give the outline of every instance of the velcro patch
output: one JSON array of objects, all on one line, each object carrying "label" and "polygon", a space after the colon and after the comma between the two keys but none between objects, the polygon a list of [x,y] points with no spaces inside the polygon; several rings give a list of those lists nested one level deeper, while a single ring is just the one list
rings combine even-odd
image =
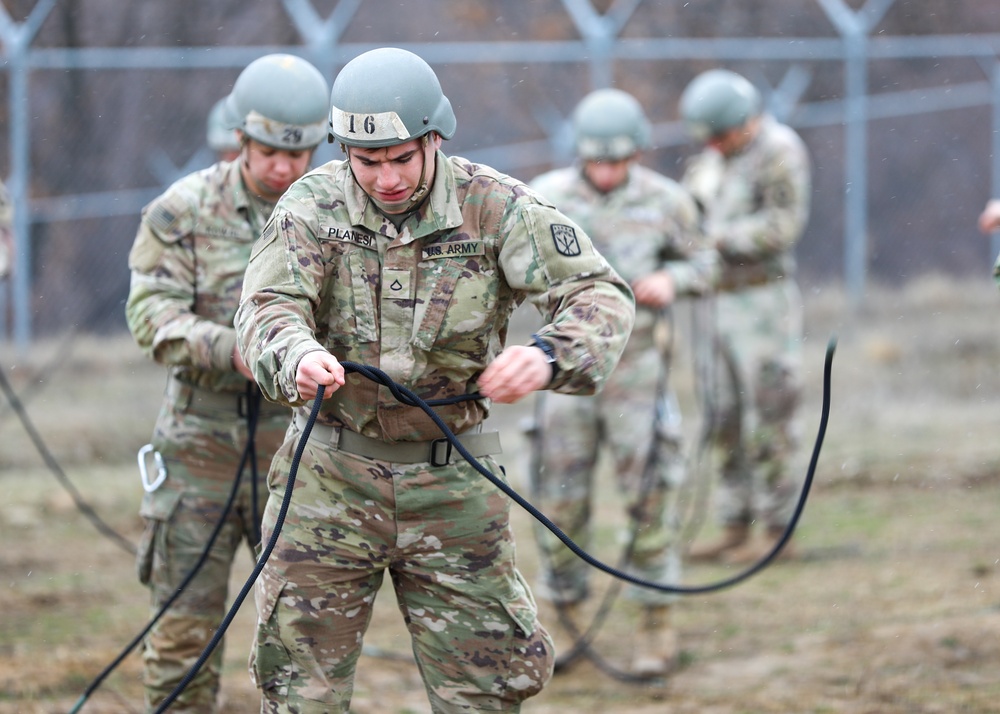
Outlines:
[{"label": "velcro patch", "polygon": [[457,258],[469,256],[484,255],[484,245],[483,241],[475,241],[463,241],[449,242],[430,245],[423,247],[422,252],[422,260],[428,260],[444,258]]},{"label": "velcro patch", "polygon": [[552,224],[550,227],[556,249],[560,254],[569,257],[581,256],[581,248],[578,237],[576,235],[575,230],[572,226],[560,224]]},{"label": "velcro patch", "polygon": [[157,204],[152,207],[147,215],[147,221],[154,229],[163,233],[169,232],[178,217],[165,206],[161,204]]},{"label": "velcro patch", "polygon": [[376,239],[374,235],[366,231],[360,230],[354,227],[320,226],[318,233],[318,237],[323,240],[346,242],[370,248],[376,247]]}]

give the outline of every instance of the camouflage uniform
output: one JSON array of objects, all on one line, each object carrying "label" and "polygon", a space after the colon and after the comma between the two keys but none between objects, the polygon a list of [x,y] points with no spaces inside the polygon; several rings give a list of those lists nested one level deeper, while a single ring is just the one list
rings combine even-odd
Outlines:
[{"label": "camouflage uniform", "polygon": [[[676,546],[676,521],[670,492],[684,480],[679,414],[665,406],[675,403],[666,381],[671,340],[663,334],[669,328],[663,311],[638,304],[635,325],[618,366],[599,395],[582,397],[539,393],[535,474],[543,511],[576,542],[586,548],[590,538],[590,507],[599,448],[603,441],[611,450],[614,472],[636,534],[631,556],[634,573],[660,583],[679,581],[680,567]],[[597,249],[630,284],[654,272],[668,269],[678,295],[704,292],[710,285],[715,267],[715,252],[704,248],[695,203],[677,183],[643,166],[632,164],[626,183],[606,195],[596,190],[583,176],[580,167],[563,168],[537,177],[530,185],[574,219],[591,236]],[[586,598],[589,567],[545,529],[536,529],[544,553],[539,593],[556,602],[576,602]],[[676,597],[651,590],[629,587],[627,594],[644,603],[669,603]]]},{"label": "camouflage uniform", "polygon": [[[299,360],[310,351],[327,349],[339,359],[377,366],[424,399],[441,399],[476,391],[476,378],[504,346],[510,312],[526,298],[550,321],[539,333],[554,345],[559,368],[550,388],[568,392],[593,392],[605,382],[623,347],[634,318],[630,291],[573,223],[517,181],[492,170],[437,152],[433,185],[426,201],[396,228],[357,185],[347,163],[332,162],[300,179],[281,199],[250,261],[237,322],[240,346],[268,398],[298,407],[298,425],[310,412],[294,381]],[[508,499],[462,459],[429,461],[429,442],[442,434],[422,410],[400,404],[387,390],[353,373],[323,405],[317,427],[303,455],[286,521],[257,587],[258,633],[251,664],[267,712],[341,712],[349,710],[356,664],[376,593],[388,568],[434,712],[518,711],[522,700],[537,693],[549,678],[553,663],[552,640],[537,620],[534,599],[515,565]],[[293,429],[272,465],[263,535],[268,538],[284,496],[290,464],[300,433]],[[477,432],[490,407],[481,399],[439,407],[436,412],[456,434]],[[371,458],[352,453],[347,439],[369,438],[375,447]],[[404,460],[391,454],[415,441],[424,456]],[[487,457],[483,465],[502,478],[497,461]]]},{"label": "camouflage uniform", "polygon": [[[291,418],[289,409],[261,402],[259,391],[232,367],[231,356],[237,336],[232,325],[251,248],[269,214],[270,206],[250,197],[244,187],[238,162],[220,163],[181,179],[145,208],[129,261],[133,279],[127,305],[127,321],[137,343],[152,359],[169,366],[169,378],[151,443],[163,458],[168,476],[158,489],[144,494],[140,513],[147,523],[138,554],[139,580],[151,588],[153,613],[172,595],[200,557],[228,499],[248,437],[248,410],[260,406],[256,432],[256,461],[264,471],[282,440]],[[256,549],[259,543],[258,487],[247,468],[231,513],[200,572],[147,636],[144,652],[147,705],[152,708],[174,689],[205,649],[225,614],[231,563],[242,539]],[[222,647],[175,702],[170,711],[215,712]],[[263,501],[263,472],[258,486]]]},{"label": "camouflage uniform", "polygon": [[810,169],[806,148],[796,133],[767,115],[761,115],[758,135],[739,153],[726,159],[716,150],[706,150],[693,158],[682,181],[702,208],[705,233],[722,258],[716,316],[717,439],[723,453],[722,477],[717,497],[720,518],[725,525],[751,524],[756,519],[772,530],[784,528],[794,505],[795,490],[789,472],[797,438],[796,412],[799,401],[802,324],[801,297],[794,279],[795,266],[793,251],[807,221],[810,195]]},{"label": "camouflage uniform", "polygon": [[8,192],[4,184],[0,182],[0,279],[8,277],[13,263],[13,251],[14,247],[13,234],[13,205]]}]

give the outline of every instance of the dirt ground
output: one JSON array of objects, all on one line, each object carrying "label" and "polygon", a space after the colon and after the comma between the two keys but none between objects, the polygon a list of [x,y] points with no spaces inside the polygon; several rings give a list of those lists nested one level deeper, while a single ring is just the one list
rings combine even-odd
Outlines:
[{"label": "dirt ground", "polygon": [[[627,664],[634,625],[633,607],[618,598],[593,645],[603,667],[588,660],[555,677],[543,693],[523,706],[524,712],[660,712],[714,714],[801,712],[859,714],[1000,712],[1000,449],[994,436],[1000,432],[1000,349],[996,318],[1000,295],[986,278],[958,281],[928,278],[898,290],[874,289],[862,305],[851,305],[836,288],[807,287],[806,395],[802,413],[804,453],[811,447],[819,421],[823,356],[831,335],[837,338],[829,432],[796,542],[800,557],[772,567],[732,589],[681,599],[676,608],[683,653],[678,671],[663,682],[631,684],[608,673]],[[146,592],[135,580],[132,558],[84,517],[63,484],[64,478],[108,525],[134,542],[139,534],[136,450],[148,440],[163,384],[163,371],[138,354],[126,337],[101,338],[67,335],[20,353],[10,345],[0,347],[3,373],[23,400],[37,443],[6,399],[0,399],[0,692],[0,714],[68,713],[90,684],[146,623]],[[390,589],[381,594],[357,677],[353,711],[364,714],[430,711]],[[224,712],[255,712],[258,700],[245,670],[254,605],[246,602],[228,632]],[[78,711],[95,714],[142,711],[139,656],[133,652]],[[688,432],[696,434],[701,418],[691,390],[690,309],[677,307],[681,336],[674,373]],[[519,423],[529,409],[524,405],[498,408],[493,419],[501,430],[511,482],[525,493]],[[612,563],[617,555],[621,509],[610,489],[601,500],[598,557]],[[536,569],[536,552],[528,514],[515,509],[519,562],[530,581]],[[686,566],[685,584],[706,584],[734,574],[722,567]],[[245,553],[233,578],[233,593],[241,587],[253,564]],[[690,505],[687,516],[704,522],[699,538],[712,535],[711,516]],[[697,504],[696,481],[685,492],[685,503]],[[596,573],[596,589],[608,588],[610,578]]]}]

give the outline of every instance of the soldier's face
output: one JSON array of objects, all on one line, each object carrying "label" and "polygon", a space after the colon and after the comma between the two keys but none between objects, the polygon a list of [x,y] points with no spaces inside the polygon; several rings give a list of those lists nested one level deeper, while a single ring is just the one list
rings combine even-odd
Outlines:
[{"label": "soldier's face", "polygon": [[432,158],[443,140],[436,134],[432,134],[427,140],[415,139],[395,146],[375,148],[347,147],[349,161],[356,181],[365,193],[377,200],[386,212],[396,214],[410,209],[409,200],[423,181],[428,185],[433,185],[435,164]]},{"label": "soldier's face", "polygon": [[726,157],[732,156],[742,151],[752,139],[756,133],[759,122],[756,116],[742,126],[731,129],[712,136],[706,143]]},{"label": "soldier's face", "polygon": [[607,194],[627,182],[630,166],[634,158],[630,158],[615,160],[610,159],[592,160],[584,161],[583,172],[588,181],[599,191]]},{"label": "soldier's face", "polygon": [[249,190],[269,202],[275,202],[290,186],[295,181],[303,175],[308,168],[312,155],[312,151],[299,151],[279,150],[250,139],[242,147],[242,163],[241,168],[244,180]]}]

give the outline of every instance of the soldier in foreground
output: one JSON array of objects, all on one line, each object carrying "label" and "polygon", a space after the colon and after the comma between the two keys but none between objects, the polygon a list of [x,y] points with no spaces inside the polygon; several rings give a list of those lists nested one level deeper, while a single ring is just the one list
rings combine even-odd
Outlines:
[{"label": "soldier in foreground", "polygon": [[[146,526],[138,554],[138,579],[150,588],[154,614],[172,596],[199,559],[228,501],[254,421],[257,462],[266,469],[292,417],[288,408],[262,402],[252,377],[236,348],[234,318],[251,249],[279,196],[308,169],[313,151],[325,136],[328,84],[311,64],[291,55],[267,55],[245,67],[226,100],[228,114],[237,121],[241,137],[239,160],[215,165],[181,179],[146,207],[129,259],[132,277],[126,320],[141,350],[169,368],[169,378],[151,444],[164,462],[166,478],[159,484],[147,482],[141,510]],[[147,636],[143,652],[147,706],[152,710],[171,693],[199,657],[225,615],[231,564],[242,539],[257,549],[265,484],[245,477],[222,530],[200,572]],[[201,714],[217,711],[221,647],[170,709]]]},{"label": "soldier in foreground", "polygon": [[[682,180],[701,208],[706,239],[720,253],[721,267],[716,303],[717,357],[716,438],[723,455],[722,474],[715,498],[724,532],[718,540],[693,547],[688,555],[695,560],[724,560],[738,565],[753,562],[768,552],[780,538],[793,511],[796,489],[790,473],[797,439],[796,416],[800,399],[802,320],[802,301],[795,279],[794,247],[802,235],[808,218],[810,198],[810,167],[806,149],[798,134],[762,111],[760,93],[746,78],[727,70],[711,70],[696,77],[685,89],[680,104],[681,115],[692,137],[705,143],[705,149],[691,160]],[[755,543],[749,536],[755,523],[764,529],[764,537]]]},{"label": "soldier in foreground", "polygon": [[[578,164],[542,174],[530,185],[577,222],[593,240],[596,248],[631,286],[637,303],[635,325],[618,366],[599,395],[584,397],[540,392],[535,458],[541,509],[572,539],[586,548],[591,536],[590,517],[600,446],[610,448],[614,474],[630,518],[625,537],[634,536],[629,570],[649,581],[678,584],[681,575],[673,497],[685,476],[679,419],[667,380],[671,345],[666,310],[678,295],[699,294],[710,290],[715,268],[715,253],[704,248],[697,209],[689,194],[674,181],[639,164],[641,152],[650,145],[650,125],[637,99],[618,89],[600,89],[583,98],[572,115]],[[675,666],[679,650],[678,637],[671,625],[670,608],[676,596],[629,586],[625,595],[644,606],[634,638],[633,672],[640,675],[663,675]],[[588,596],[589,567],[544,528],[536,529],[543,556],[539,595],[557,603],[576,624],[579,606]]]},{"label": "soldier in foreground", "polygon": [[[515,564],[508,498],[441,440],[442,433],[421,409],[401,404],[384,388],[344,370],[341,359],[376,366],[423,399],[445,399],[479,391],[486,398],[442,406],[435,410],[475,457],[500,478],[498,435],[480,430],[493,402],[511,403],[544,388],[570,393],[592,393],[604,384],[625,345],[634,317],[633,295],[576,224],[515,179],[439,151],[456,130],[456,118],[433,70],[418,55],[384,47],[358,56],[333,81],[329,140],[341,143],[348,159],[327,164],[298,181],[279,202],[249,264],[236,322],[241,350],[268,398],[296,407],[295,425],[272,464],[263,535],[268,538],[283,500],[292,457],[319,385],[325,387],[323,407],[303,455],[280,540],[257,582],[258,634],[251,668],[268,712],[348,712],[354,675],[374,600],[388,570],[434,712],[516,711],[549,680],[553,663],[552,640],[537,619],[533,596]],[[530,345],[505,346],[509,316],[524,299],[536,305],[545,322]]]}]

